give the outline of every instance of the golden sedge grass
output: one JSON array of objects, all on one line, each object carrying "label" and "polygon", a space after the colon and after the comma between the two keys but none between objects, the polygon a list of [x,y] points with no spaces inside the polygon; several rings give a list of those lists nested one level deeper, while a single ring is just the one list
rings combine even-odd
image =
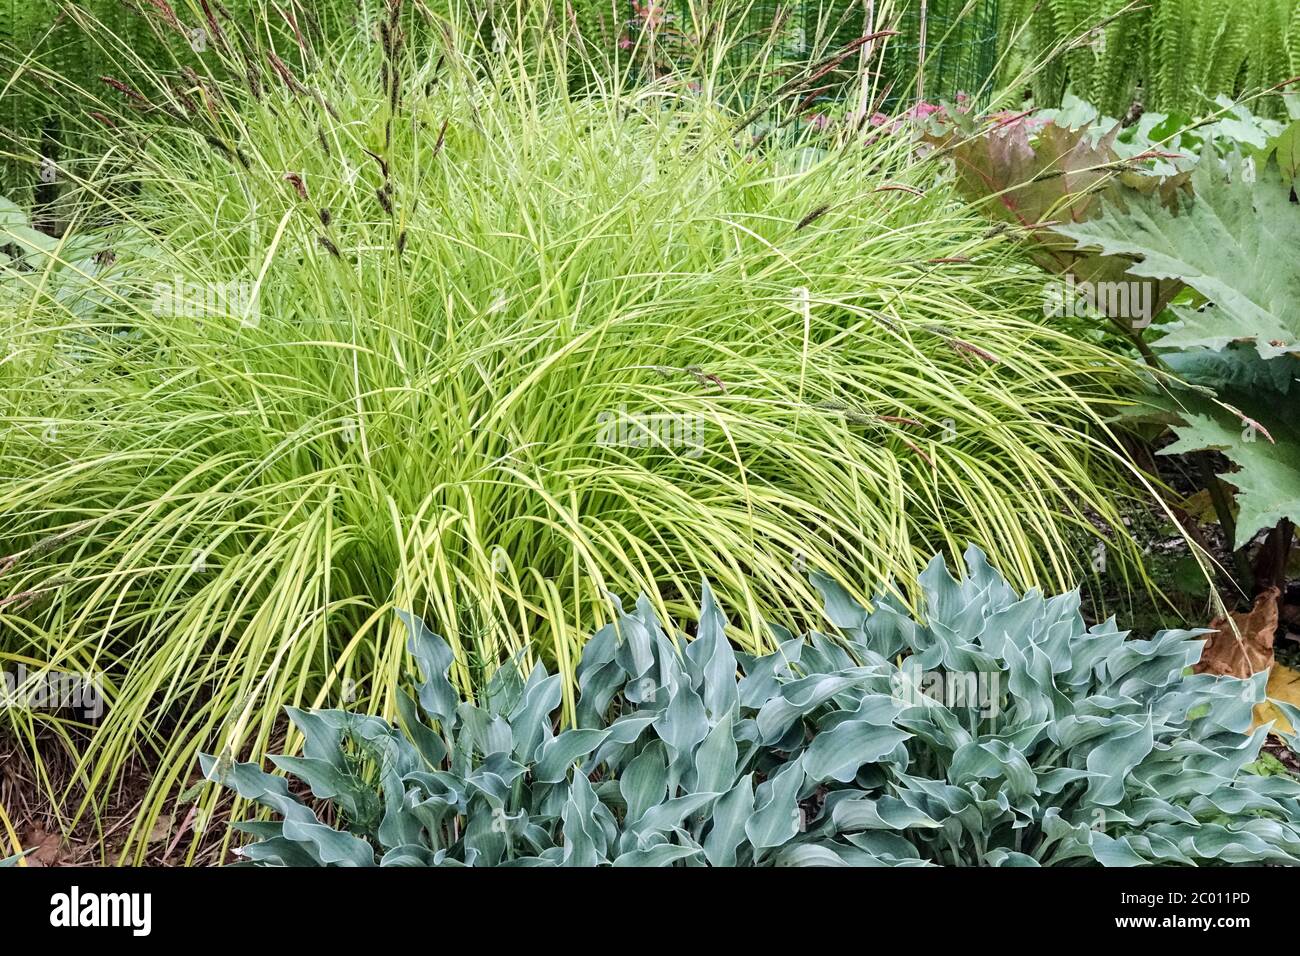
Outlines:
[{"label": "golden sedge grass", "polygon": [[79,182],[82,213],[70,233],[101,237],[113,253],[68,266],[91,280],[95,309],[60,296],[58,263],[21,273],[27,295],[2,317],[8,354],[0,358],[0,554],[13,556],[4,568],[0,650],[60,669],[104,673],[109,712],[80,745],[82,781],[103,793],[134,751],[151,753],[159,766],[129,844],[135,851],[193,778],[195,752],[264,753],[283,704],[357,706],[388,712],[406,664],[396,608],[413,608],[453,644],[465,693],[509,657],[546,659],[567,678],[566,713],[572,713],[579,642],[612,616],[611,595],[648,594],[662,616],[685,622],[707,577],[731,614],[738,646],[765,647],[768,621],[802,629],[821,620],[807,571],[825,569],[861,597],[892,576],[904,594],[930,554],[978,543],[1017,586],[1071,587],[1079,576],[1076,535],[1114,528],[1110,574],[1137,567],[1118,512],[1131,487],[1103,425],[1134,372],[1065,330],[1041,324],[1041,280],[1007,241],[965,210],[905,139],[816,133],[790,115],[757,146],[708,74],[625,86],[619,70],[593,70],[584,93],[573,92],[562,24],[485,51],[446,23],[403,48],[377,33],[320,57],[321,69],[286,79],[262,57],[260,90],[197,77],[174,119],[106,89],[93,94],[114,123],[109,152]]}]

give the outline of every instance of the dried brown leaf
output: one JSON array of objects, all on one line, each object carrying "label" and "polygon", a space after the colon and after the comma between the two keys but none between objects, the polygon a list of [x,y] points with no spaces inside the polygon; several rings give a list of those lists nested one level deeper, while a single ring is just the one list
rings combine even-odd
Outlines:
[{"label": "dried brown leaf", "polygon": [[1232,612],[1229,619],[1217,618],[1208,625],[1217,632],[1210,637],[1203,651],[1202,657],[1194,669],[1198,673],[1207,673],[1245,678],[1271,667],[1274,661],[1274,636],[1278,626],[1279,589],[1273,588],[1260,594],[1249,612]]}]

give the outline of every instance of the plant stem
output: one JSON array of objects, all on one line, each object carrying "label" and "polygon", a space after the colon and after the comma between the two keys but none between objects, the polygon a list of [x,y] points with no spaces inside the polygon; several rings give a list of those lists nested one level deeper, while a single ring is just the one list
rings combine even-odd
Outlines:
[{"label": "plant stem", "polygon": [[1213,471],[1208,453],[1204,453],[1197,457],[1219,522],[1223,530],[1228,546],[1232,551],[1234,563],[1244,590],[1248,592],[1252,590],[1254,577],[1244,554],[1233,547],[1236,537],[1236,522],[1222,481]]}]

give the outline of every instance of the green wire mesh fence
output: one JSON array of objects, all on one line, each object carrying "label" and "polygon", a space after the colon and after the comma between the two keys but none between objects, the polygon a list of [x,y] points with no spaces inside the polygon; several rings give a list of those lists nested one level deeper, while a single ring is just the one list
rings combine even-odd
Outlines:
[{"label": "green wire mesh fence", "polygon": [[[866,69],[872,89],[877,92],[876,106],[887,111],[901,110],[919,101],[968,99],[981,103],[993,89],[999,56],[999,0],[756,0],[741,13],[745,21],[727,55],[738,74],[757,58],[775,59],[778,69],[764,72],[769,76],[780,76],[782,66],[794,68],[843,49],[861,37],[878,30],[894,30],[898,34],[867,46],[868,57],[851,56],[825,80],[825,101],[842,97],[861,79],[857,70]],[[700,0],[629,0],[626,44],[653,35],[653,56],[668,65],[688,62],[695,44]]]},{"label": "green wire mesh fence", "polygon": [[[736,3],[745,21],[728,25],[737,38],[726,56],[737,74],[763,75],[775,83],[807,63],[838,50],[873,30],[894,29],[899,34],[868,45],[821,81],[820,105],[830,110],[858,86],[861,69],[870,73],[871,99],[861,105],[888,112],[900,111],[919,101],[955,100],[960,94],[978,102],[991,90],[998,57],[998,0],[564,0],[591,38],[608,45],[618,40],[618,6],[627,3],[622,43],[655,32],[655,57],[689,61],[693,27],[701,10]],[[59,112],[52,106],[51,73],[69,90],[98,88],[100,73],[116,73],[121,62],[59,9],[61,0],[0,0],[0,42],[7,82],[0,95],[0,155],[0,194],[26,206],[38,184],[39,157],[68,153],[74,133],[60,128]],[[147,62],[162,62],[168,37],[148,26],[154,9],[133,0],[76,0],[72,2],[105,24],[108,34],[123,38],[132,54]],[[339,29],[366,29],[365,11],[382,0],[327,0],[310,7],[323,19],[337,13]],[[226,0],[240,18],[259,5],[257,0]],[[189,4],[176,3],[181,19],[196,27],[200,22]],[[745,98],[758,101],[765,90],[755,89]],[[764,70],[750,69],[757,58],[765,59]],[[445,5],[444,0],[429,0],[434,7]]]},{"label": "green wire mesh fence", "polygon": [[[54,101],[76,89],[104,89],[99,76],[121,73],[121,56],[115,57],[104,47],[104,37],[91,36],[56,0],[0,0],[0,116],[0,155],[0,179],[0,194],[24,206],[31,202],[32,190],[55,185],[42,179],[41,159],[64,162],[76,133],[67,128]],[[149,26],[141,9],[126,0],[84,0],[70,4],[104,26],[104,34],[122,37],[131,54],[146,62],[162,62],[165,45]]]},{"label": "green wire mesh fence", "polygon": [[960,94],[982,102],[992,91],[999,55],[999,0],[981,0],[963,3],[958,0],[941,0],[929,4],[911,3],[904,9],[899,27],[900,35],[890,47],[895,59],[887,67],[900,82],[897,88],[902,101],[909,98],[902,81],[910,77],[920,77],[915,89],[915,100],[955,100]]},{"label": "green wire mesh fence", "polygon": [[[179,0],[160,6],[147,0],[0,0],[0,195],[26,207],[37,190],[55,185],[41,179],[42,162],[62,163],[77,153],[78,131],[69,125],[69,100],[77,114],[90,116],[92,96],[106,92],[105,75],[135,87],[142,67],[175,74],[177,62],[198,68],[204,50],[210,49],[205,17],[197,3]],[[365,29],[367,10],[373,17],[384,0],[328,0],[308,7],[314,22],[336,29]],[[227,0],[209,5],[236,24],[250,27],[264,0]],[[283,46],[284,58],[292,60],[294,48],[291,42]],[[284,24],[273,20],[272,25],[284,30]]]}]

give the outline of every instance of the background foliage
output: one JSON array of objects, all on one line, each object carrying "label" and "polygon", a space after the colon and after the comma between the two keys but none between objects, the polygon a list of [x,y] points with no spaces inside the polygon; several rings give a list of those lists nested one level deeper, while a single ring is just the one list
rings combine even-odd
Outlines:
[{"label": "background foliage", "polygon": [[[1300,75],[1300,4],[1288,0],[1003,0],[1003,42],[1014,45],[1007,62],[1016,66],[1048,60],[1031,79],[1034,103],[1042,107],[1058,107],[1067,91],[1096,106],[1109,116],[1124,117],[1137,99],[1146,110],[1201,115],[1221,93],[1230,96],[1259,91]],[[1286,115],[1276,96],[1259,104],[1259,111],[1272,116]]]}]

